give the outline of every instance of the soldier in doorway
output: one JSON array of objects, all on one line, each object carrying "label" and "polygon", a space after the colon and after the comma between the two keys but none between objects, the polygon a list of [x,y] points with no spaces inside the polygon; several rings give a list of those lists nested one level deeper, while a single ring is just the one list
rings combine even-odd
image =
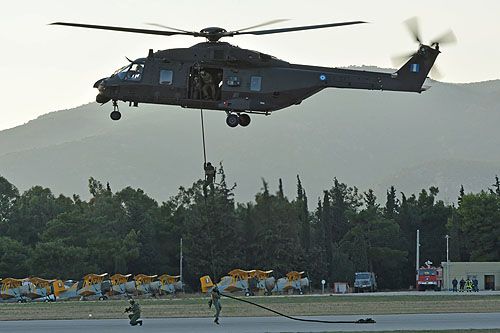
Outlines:
[{"label": "soldier in doorway", "polygon": [[455,277],[452,282],[453,290],[453,292],[457,292],[457,288],[458,282],[456,278],[457,277]]},{"label": "soldier in doorway", "polygon": [[192,98],[195,99],[201,99],[202,85],[201,80],[199,76],[194,76],[193,81],[193,91]]},{"label": "soldier in doorway", "polygon": [[216,170],[212,165],[210,162],[204,164],[205,176],[205,180],[203,186],[203,191],[205,198],[207,195],[207,187],[210,186],[210,187],[213,192],[214,188],[214,183],[216,175]]},{"label": "soldier in doorway", "polygon": [[203,69],[200,73],[201,79],[203,83],[202,91],[204,100],[205,99],[210,99],[215,100],[215,84],[213,78],[211,74],[204,70]]},{"label": "soldier in doorway", "polygon": [[125,309],[125,312],[133,312],[127,316],[130,318],[130,326],[134,326],[138,324],[142,326],[143,322],[142,320],[139,320],[141,314],[141,310],[139,304],[135,302],[135,300],[130,298],[129,303],[130,301],[130,306]]}]

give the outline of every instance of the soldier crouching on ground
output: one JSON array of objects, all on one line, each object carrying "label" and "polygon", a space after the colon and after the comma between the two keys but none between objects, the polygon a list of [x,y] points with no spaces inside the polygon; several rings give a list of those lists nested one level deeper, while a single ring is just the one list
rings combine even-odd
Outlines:
[{"label": "soldier crouching on ground", "polygon": [[139,304],[134,301],[134,299],[130,299],[129,301],[131,306],[125,309],[125,312],[131,312],[133,313],[128,315],[128,316],[130,320],[130,326],[134,326],[138,324],[142,326],[143,322],[142,320],[137,320],[139,319],[141,314],[141,310]]},{"label": "soldier crouching on ground", "polygon": [[209,301],[209,307],[214,306],[215,310],[216,310],[214,323],[218,324],[219,326],[219,315],[222,307],[219,301],[221,297],[221,295],[219,291],[217,286],[215,285],[212,290],[211,293],[211,298]]}]

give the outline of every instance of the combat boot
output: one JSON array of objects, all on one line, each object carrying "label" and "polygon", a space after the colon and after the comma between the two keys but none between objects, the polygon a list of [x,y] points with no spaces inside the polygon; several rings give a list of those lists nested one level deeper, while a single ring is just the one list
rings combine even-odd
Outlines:
[{"label": "combat boot", "polygon": [[218,326],[219,325],[219,321],[218,320],[220,319],[216,318],[214,321],[214,324],[215,322]]}]

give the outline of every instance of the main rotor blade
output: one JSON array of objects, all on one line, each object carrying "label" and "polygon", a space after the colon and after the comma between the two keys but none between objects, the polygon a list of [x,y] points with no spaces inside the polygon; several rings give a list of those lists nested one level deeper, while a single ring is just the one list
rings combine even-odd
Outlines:
[{"label": "main rotor blade", "polygon": [[316,29],[326,28],[330,27],[334,27],[350,25],[368,23],[363,21],[353,21],[351,22],[346,22],[326,24],[309,26],[304,26],[287,28],[275,29],[255,31],[241,32],[236,31],[231,33],[235,35],[246,34],[261,35],[279,33],[296,31]]},{"label": "main rotor blade", "polygon": [[107,30],[126,32],[138,33],[156,35],[168,36],[175,35],[187,35],[196,36],[197,33],[191,32],[184,32],[162,31],[158,30],[140,29],[120,27],[109,26],[93,25],[74,23],[56,22],[49,25],[58,25],[76,27],[96,29]]},{"label": "main rotor blade", "polygon": [[406,25],[409,31],[416,41],[417,42],[420,44],[422,44],[419,27],[418,19],[417,17],[413,17],[409,19],[408,19],[404,22]]},{"label": "main rotor blade", "polygon": [[145,23],[145,24],[153,26],[156,26],[161,28],[173,30],[190,34],[193,33],[185,30],[175,28],[163,25],[154,23]]},{"label": "main rotor blade", "polygon": [[277,23],[285,21],[288,21],[288,19],[276,19],[274,20],[273,20],[256,25],[241,29],[235,30],[238,32],[239,32],[251,29],[260,27]]}]

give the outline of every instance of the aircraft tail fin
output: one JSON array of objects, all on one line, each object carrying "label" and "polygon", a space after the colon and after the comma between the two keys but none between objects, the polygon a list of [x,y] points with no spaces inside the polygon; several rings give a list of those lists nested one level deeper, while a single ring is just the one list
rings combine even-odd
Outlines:
[{"label": "aircraft tail fin", "polygon": [[440,52],[438,46],[435,48],[425,45],[420,45],[418,51],[396,72],[398,80],[403,87],[402,90],[409,91],[421,92],[426,90],[423,84],[435,61]]},{"label": "aircraft tail fin", "polygon": [[56,297],[60,297],[61,292],[62,292],[66,291],[66,287],[62,281],[60,280],[57,280],[52,283],[53,288],[53,292]]},{"label": "aircraft tail fin", "polygon": [[207,292],[208,292],[210,287],[211,289],[214,285],[210,277],[210,276],[207,275],[200,278],[200,279],[202,290],[202,292],[206,293]]}]

